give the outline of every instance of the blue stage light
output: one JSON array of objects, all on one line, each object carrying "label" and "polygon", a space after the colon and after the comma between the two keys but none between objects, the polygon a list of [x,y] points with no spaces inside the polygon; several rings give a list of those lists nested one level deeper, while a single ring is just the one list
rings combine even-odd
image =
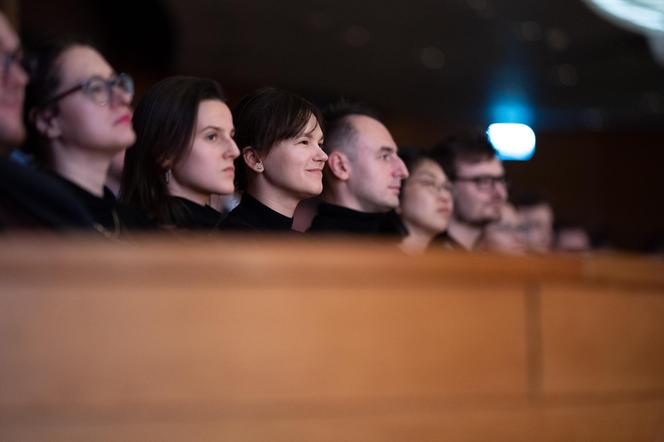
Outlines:
[{"label": "blue stage light", "polygon": [[500,159],[507,160],[527,160],[531,158],[535,152],[536,138],[534,131],[528,125],[520,123],[495,123],[490,125],[487,131],[488,136],[491,143],[496,150]]}]

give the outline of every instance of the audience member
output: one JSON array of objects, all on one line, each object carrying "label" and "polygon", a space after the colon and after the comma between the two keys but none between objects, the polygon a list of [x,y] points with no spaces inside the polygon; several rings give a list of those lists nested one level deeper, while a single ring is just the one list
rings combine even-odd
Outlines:
[{"label": "audience member", "polygon": [[231,230],[266,231],[278,232],[291,231],[295,209],[300,201],[320,194],[323,188],[322,180],[324,163],[329,159],[321,147],[323,140],[322,119],[318,108],[298,95],[274,88],[264,88],[242,99],[234,111],[237,129],[236,139],[241,150],[241,158],[237,159],[239,188],[244,191],[240,204],[222,221],[222,229]]},{"label": "audience member", "polygon": [[135,141],[135,135],[131,125],[132,111],[130,104],[133,93],[133,82],[127,74],[116,74],[106,60],[92,46],[74,42],[47,43],[36,51],[36,61],[26,93],[26,118],[28,125],[28,140],[26,147],[34,156],[38,164],[50,170],[53,176],[68,189],[92,215],[97,229],[108,236],[117,236],[129,229],[152,227],[151,223],[141,213],[119,203],[109,189],[104,186],[109,168],[113,157]]},{"label": "audience member", "polygon": [[395,210],[398,206],[402,180],[408,177],[408,170],[397,154],[397,146],[390,133],[373,112],[356,105],[343,102],[330,108],[326,114],[327,137],[325,147],[329,157],[324,174],[325,185],[321,203],[308,231],[319,233],[374,234],[403,236],[405,231]]},{"label": "audience member", "polygon": [[451,184],[439,164],[433,159],[423,154],[419,154],[412,150],[406,151],[402,149],[400,155],[410,172],[409,176],[403,183],[398,211],[407,233],[402,242],[402,248],[407,251],[416,253],[425,251],[434,238],[446,230],[453,208],[453,203],[451,193]]},{"label": "audience member", "polygon": [[452,182],[452,191],[454,202],[454,209],[447,233],[451,240],[466,250],[473,250],[486,225],[500,219],[502,208],[507,199],[508,194],[504,169],[485,133],[480,132],[467,134],[452,138],[434,148],[433,153]]},{"label": "audience member", "polygon": [[20,42],[4,15],[0,12],[0,55],[2,62],[0,76],[0,230],[36,228],[57,230],[68,229],[92,229],[92,218],[78,201],[59,183],[50,177],[39,173],[12,161],[8,158],[12,150],[25,140],[25,128],[22,118],[25,89],[28,79],[27,75],[20,63],[24,60]]},{"label": "audience member", "polygon": [[530,195],[525,195],[516,200],[516,207],[523,222],[526,230],[526,234],[527,248],[531,251],[541,253],[547,252],[551,250],[553,246],[554,232],[553,228],[554,224],[554,214],[551,205],[544,199],[537,195],[534,194]]},{"label": "audience member", "polygon": [[134,117],[134,125],[137,135],[136,143],[127,150],[121,188],[121,197],[126,203],[143,210],[162,226],[193,230],[210,230],[218,228],[222,214],[208,205],[212,194],[230,195],[234,190],[235,168],[233,162],[240,153],[235,143],[233,119],[219,84],[212,80],[193,77],[176,76],[164,79],[149,89],[138,105]]},{"label": "audience member", "polygon": [[476,250],[485,250],[510,254],[525,254],[527,250],[526,233],[525,227],[515,207],[507,202],[502,206],[500,219],[489,223],[484,228],[476,246]]}]

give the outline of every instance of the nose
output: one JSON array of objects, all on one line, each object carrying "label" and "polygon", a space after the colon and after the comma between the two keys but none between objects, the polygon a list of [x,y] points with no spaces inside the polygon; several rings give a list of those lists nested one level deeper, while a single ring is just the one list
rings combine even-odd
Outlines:
[{"label": "nose", "polygon": [[502,201],[506,201],[508,197],[508,193],[507,186],[503,184],[497,182],[493,182],[492,190],[497,197]]},{"label": "nose", "polygon": [[233,139],[234,138],[229,138],[228,147],[228,149],[226,149],[224,157],[234,159],[240,156],[240,151],[237,145]]},{"label": "nose", "polygon": [[409,172],[405,164],[401,158],[397,156],[395,159],[393,174],[395,177],[399,177],[401,180],[405,179],[409,176]]},{"label": "nose", "polygon": [[133,98],[133,94],[127,91],[116,85],[112,89],[110,92],[112,93],[112,100],[113,104],[118,105],[122,105],[129,106]]},{"label": "nose", "polygon": [[20,86],[25,86],[28,82],[28,76],[26,72],[20,63],[14,61],[11,63],[6,71],[6,75],[5,82],[10,82],[13,84]]},{"label": "nose", "polygon": [[317,149],[316,154],[314,158],[315,161],[323,162],[323,163],[327,161],[328,160],[328,156],[320,146],[318,146]]}]

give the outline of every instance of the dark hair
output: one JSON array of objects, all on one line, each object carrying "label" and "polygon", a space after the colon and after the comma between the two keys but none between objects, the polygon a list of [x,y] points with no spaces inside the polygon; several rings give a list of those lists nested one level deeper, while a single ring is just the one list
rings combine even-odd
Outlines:
[{"label": "dark hair", "polygon": [[[316,106],[299,95],[283,90],[271,87],[266,87],[244,97],[235,108],[233,112],[233,117],[235,125],[235,140],[240,150],[250,146],[259,153],[268,153],[274,144],[280,141],[295,137],[305,128],[311,116],[315,117],[320,127],[324,131],[322,115]],[[241,155],[236,161],[236,176],[238,189],[246,189],[248,176],[247,167]]]},{"label": "dark hair", "polygon": [[136,135],[136,142],[126,152],[120,192],[122,201],[143,211],[160,223],[165,224],[177,224],[186,217],[181,208],[169,198],[166,179],[166,173],[169,168],[167,164],[174,164],[184,157],[191,148],[200,102],[207,100],[217,100],[224,101],[225,97],[219,84],[215,80],[192,77],[176,76],[162,80],[149,89],[137,106],[133,118],[133,124]]},{"label": "dark hair", "polygon": [[496,155],[495,151],[489,140],[485,131],[477,130],[472,130],[465,133],[451,137],[432,148],[432,155],[441,166],[451,181],[457,177],[457,162],[476,163],[493,159]]},{"label": "dark hair", "polygon": [[92,44],[78,39],[63,39],[44,42],[29,48],[30,62],[26,67],[30,80],[26,87],[23,119],[27,130],[27,138],[22,150],[31,155],[38,165],[47,165],[52,161],[48,147],[49,141],[36,127],[34,121],[35,114],[41,111],[48,110],[57,116],[58,111],[58,103],[47,104],[49,99],[54,96],[61,84],[61,67],[58,60],[63,53],[76,46],[84,46],[96,49]]},{"label": "dark hair", "polygon": [[351,102],[345,99],[340,99],[327,107],[323,113],[325,120],[326,132],[325,151],[329,154],[332,150],[342,149],[352,156],[352,152],[347,149],[348,144],[350,144],[356,132],[348,117],[354,115],[366,116],[381,122],[381,120],[377,112],[361,103]]},{"label": "dark hair", "polygon": [[436,162],[436,160],[430,155],[429,151],[424,149],[411,147],[399,147],[398,155],[402,160],[410,172],[416,168],[422,161],[429,160]]}]

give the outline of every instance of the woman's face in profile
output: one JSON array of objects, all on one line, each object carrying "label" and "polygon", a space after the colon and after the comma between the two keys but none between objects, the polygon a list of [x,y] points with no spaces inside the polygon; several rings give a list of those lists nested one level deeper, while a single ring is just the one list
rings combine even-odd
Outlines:
[{"label": "woman's face in profile", "polygon": [[321,146],[323,142],[323,133],[315,117],[311,115],[305,128],[295,137],[277,142],[262,160],[264,167],[263,177],[278,194],[291,196],[299,200],[318,195],[322,192],[323,186],[322,181],[324,165],[328,158]]},{"label": "woman's face in profile", "polygon": [[178,194],[185,196],[193,201],[205,204],[211,194],[231,194],[234,190],[235,170],[233,160],[239,156],[239,150],[233,139],[235,131],[231,111],[225,103],[219,100],[204,100],[199,105],[195,128],[192,134],[192,144],[190,149],[177,164],[172,167],[172,181],[168,185],[178,187]]},{"label": "woman's face in profile", "polygon": [[94,79],[95,87],[79,90],[68,95],[57,101],[58,112],[54,114],[49,124],[48,137],[57,139],[64,144],[85,149],[105,150],[114,153],[127,147],[134,143],[135,135],[131,122],[132,117],[131,100],[133,94],[115,86],[110,94],[105,82],[115,75],[112,68],[102,56],[91,47],[78,45],[70,48],[63,52],[58,59],[60,78],[60,85],[53,95],[54,96]]},{"label": "woman's face in profile", "polygon": [[400,212],[402,219],[407,226],[428,232],[434,235],[444,231],[447,227],[453,208],[453,202],[450,187],[450,183],[442,169],[435,161],[424,159],[417,163],[411,172],[409,177],[403,184]]}]

